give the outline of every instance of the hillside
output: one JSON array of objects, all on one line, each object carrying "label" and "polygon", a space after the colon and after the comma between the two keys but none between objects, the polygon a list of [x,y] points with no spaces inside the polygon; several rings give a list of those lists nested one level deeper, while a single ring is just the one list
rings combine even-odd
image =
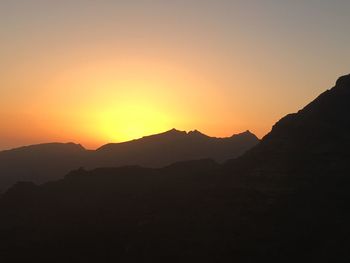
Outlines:
[{"label": "hillside", "polygon": [[70,171],[80,167],[84,167],[90,169],[107,166],[140,165],[147,167],[161,167],[175,162],[189,160],[210,158],[219,162],[234,158],[240,155],[257,144],[260,140],[249,131],[226,138],[216,138],[207,136],[197,131],[186,132],[173,129],[172,130],[159,134],[148,136],[128,142],[108,144],[101,147],[95,151],[84,149],[81,145],[70,143],[65,144],[61,143],[52,143],[28,146],[0,152],[0,190],[5,189],[18,181],[31,181],[37,183],[41,183],[62,178],[66,174]]}]

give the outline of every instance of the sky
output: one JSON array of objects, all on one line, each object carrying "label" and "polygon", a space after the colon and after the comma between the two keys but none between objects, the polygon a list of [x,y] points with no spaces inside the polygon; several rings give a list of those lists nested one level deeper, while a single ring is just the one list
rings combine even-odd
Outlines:
[{"label": "sky", "polygon": [[349,0],[196,0],[94,0],[0,0],[0,149],[7,149],[23,145],[50,142],[75,142],[92,149],[108,142],[120,142],[176,128],[180,130],[198,130],[211,136],[223,137],[249,130],[261,138],[270,131],[273,124],[286,114],[299,110],[323,91],[332,87],[338,77],[350,72]]}]

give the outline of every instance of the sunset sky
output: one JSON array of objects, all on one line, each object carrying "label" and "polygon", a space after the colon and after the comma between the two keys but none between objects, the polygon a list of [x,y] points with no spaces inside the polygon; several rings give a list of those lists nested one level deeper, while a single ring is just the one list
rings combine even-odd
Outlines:
[{"label": "sunset sky", "polygon": [[288,113],[297,111],[323,91],[333,86],[337,76],[350,73],[350,1],[344,0],[180,0],[93,0],[0,0],[0,150],[24,145],[56,141],[81,143],[88,148],[94,148],[108,142],[119,142],[175,128],[182,130],[197,129],[211,136],[230,136],[248,129],[260,137],[264,136],[275,122]]}]

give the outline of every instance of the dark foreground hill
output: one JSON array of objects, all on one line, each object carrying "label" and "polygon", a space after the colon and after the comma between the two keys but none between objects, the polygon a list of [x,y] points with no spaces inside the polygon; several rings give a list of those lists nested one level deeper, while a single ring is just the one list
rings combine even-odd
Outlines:
[{"label": "dark foreground hill", "polygon": [[160,169],[133,166],[114,168],[101,168],[88,171],[81,169],[69,173],[64,179],[39,186],[32,183],[18,183],[0,198],[0,259],[18,262],[35,260],[41,262],[184,262],[350,262],[350,182],[347,151],[350,145],[346,135],[350,133],[348,112],[350,101],[350,75],[338,80],[336,87],[325,93],[298,113],[282,119],[262,141],[259,145],[241,157],[221,165],[211,160],[203,160],[177,163]]},{"label": "dark foreground hill", "polygon": [[31,181],[39,183],[60,179],[71,170],[81,167],[85,167],[90,169],[99,167],[129,165],[140,165],[148,167],[161,167],[179,161],[209,158],[222,162],[240,155],[257,144],[260,140],[249,131],[226,138],[216,138],[207,136],[197,131],[186,132],[173,129],[172,130],[159,134],[148,136],[135,140],[122,143],[107,144],[94,151],[85,150],[81,145],[70,143],[65,144],[61,143],[52,143],[28,146],[0,152],[0,190],[4,189],[18,181]]}]

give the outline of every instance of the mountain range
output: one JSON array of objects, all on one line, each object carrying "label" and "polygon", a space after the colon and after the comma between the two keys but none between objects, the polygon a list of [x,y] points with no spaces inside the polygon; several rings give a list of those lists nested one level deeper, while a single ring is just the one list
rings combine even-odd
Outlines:
[{"label": "mountain range", "polygon": [[[349,141],[350,127],[350,75],[339,78],[334,88],[326,91],[300,111],[282,118],[258,144],[241,156],[221,164],[209,159],[178,162],[161,168],[145,168],[138,166],[110,167],[87,170],[82,168],[69,172],[64,179],[39,185],[29,182],[19,182],[0,197],[0,258],[20,262],[31,260],[57,262],[264,262],[350,262],[350,212]],[[103,151],[113,146],[107,146],[99,150]]]},{"label": "mountain range", "polygon": [[37,183],[41,183],[61,178],[70,171],[82,167],[89,169],[100,167],[109,167],[127,165],[139,165],[147,167],[159,167],[180,161],[210,158],[220,162],[237,157],[257,144],[259,140],[256,136],[248,131],[225,138],[216,138],[205,135],[196,130],[188,132],[173,129],[166,132],[149,136],[134,140],[121,143],[113,143],[107,144],[95,150],[87,150],[78,144],[70,143],[51,143],[27,146],[0,152],[0,189],[4,189],[18,181],[32,181]]}]

